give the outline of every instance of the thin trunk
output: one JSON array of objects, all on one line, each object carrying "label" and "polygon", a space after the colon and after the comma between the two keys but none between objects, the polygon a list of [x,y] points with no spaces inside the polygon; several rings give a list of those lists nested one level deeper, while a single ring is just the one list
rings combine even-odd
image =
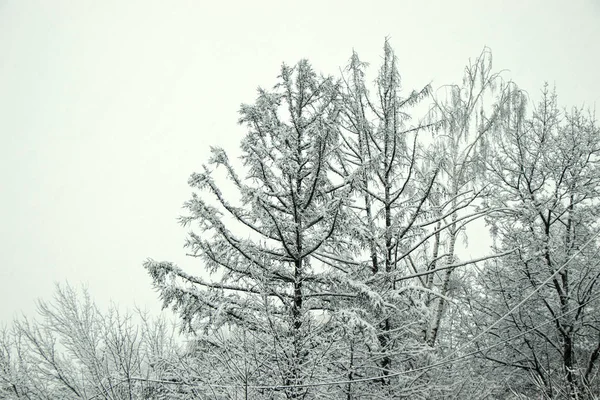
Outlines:
[{"label": "thin trunk", "polygon": [[347,393],[346,400],[352,400],[354,397],[352,391],[352,384],[354,376],[354,350],[353,343],[351,340],[350,345],[350,362],[348,370],[348,374],[347,379],[348,379],[347,388]]},{"label": "thin trunk", "polygon": [[[427,340],[428,346],[434,347],[437,339],[443,315],[445,304],[444,297],[439,297],[435,313]],[[449,229],[449,244],[447,265],[451,265],[454,261],[455,244],[457,236],[456,227],[456,221],[457,217],[456,213],[452,213],[452,224]],[[445,272],[444,278],[440,292],[441,296],[446,296],[448,292],[449,283],[452,271],[452,269],[447,269]]]},{"label": "thin trunk", "polygon": [[[436,225],[435,229],[437,233],[434,236],[434,243],[433,247],[432,260],[427,269],[431,271],[436,269],[439,254],[440,240],[441,234],[440,230],[442,222],[440,219]],[[432,295],[429,291],[432,289],[434,280],[435,273],[430,274],[426,275],[425,282],[425,288],[430,290],[425,294],[425,305],[428,309],[430,307],[432,300]],[[422,336],[425,341],[427,341],[428,335],[428,328],[427,324],[423,324],[422,332]]]},{"label": "thin trunk", "polygon": [[[296,254],[296,259],[293,264],[294,268],[293,296],[292,303],[292,339],[293,353],[291,356],[291,368],[290,375],[287,380],[286,385],[299,385],[303,383],[302,375],[301,371],[303,362],[307,355],[302,343],[303,339],[301,330],[303,323],[302,319],[303,303],[303,279],[304,257],[302,256],[303,248],[303,218],[301,209],[302,201],[302,166],[301,162],[303,158],[302,149],[302,130],[298,128],[297,132],[296,153],[296,157],[298,164],[298,168],[295,179],[295,194],[292,188],[293,207],[294,211]],[[304,396],[303,388],[292,388],[286,392],[288,399],[298,399]],[[300,121],[302,111],[301,106],[303,98],[299,98],[298,105],[297,117]]]},{"label": "thin trunk", "polygon": [[[562,288],[562,296],[560,296],[561,304],[561,312],[564,316],[561,322],[563,326],[563,361],[566,374],[566,378],[569,385],[570,398],[574,399],[578,399],[578,387],[574,367],[575,362],[574,357],[574,343],[573,332],[574,328],[571,314],[566,314],[570,312],[570,301],[569,297],[570,293],[568,269],[564,268],[560,273]],[[566,258],[568,259],[571,254],[571,238],[573,226],[574,195],[571,191],[570,202],[568,208],[568,216],[565,241],[566,247]]]}]

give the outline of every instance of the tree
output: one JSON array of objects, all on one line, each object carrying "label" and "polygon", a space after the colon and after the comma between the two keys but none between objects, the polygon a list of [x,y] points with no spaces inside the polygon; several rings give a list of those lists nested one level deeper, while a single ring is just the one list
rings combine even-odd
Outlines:
[{"label": "tree", "polygon": [[164,320],[160,319],[151,320],[141,312],[141,323],[137,326],[133,321],[133,314],[121,312],[113,306],[106,315],[99,312],[86,290],[81,296],[69,286],[57,286],[53,302],[40,301],[37,305],[41,320],[33,320],[25,317],[16,321],[12,329],[4,329],[0,338],[0,397],[11,399],[142,399],[163,398],[158,395],[165,392],[154,381],[162,379],[166,374],[159,361],[175,358],[177,348]]},{"label": "tree", "polygon": [[[426,274],[424,285],[427,290],[434,290],[438,294],[435,298],[429,293],[425,301],[432,314],[424,336],[429,346],[436,346],[449,292],[452,274],[456,269],[453,265],[465,265],[471,262],[459,262],[456,250],[457,239],[460,233],[464,234],[471,223],[495,212],[494,207],[482,206],[489,191],[483,179],[484,164],[493,138],[493,133],[498,129],[499,113],[517,87],[511,82],[503,82],[501,74],[492,71],[492,52],[486,48],[476,59],[465,67],[462,85],[453,85],[443,86],[440,90],[445,97],[441,99],[435,97],[431,114],[440,121],[439,129],[435,133],[435,141],[427,157],[439,162],[440,178],[436,183],[428,199],[433,216],[424,226],[435,224],[434,239],[430,254],[424,253],[424,262],[431,271],[443,267],[442,278],[436,282],[437,274]],[[487,101],[491,102],[491,107],[486,107]]]},{"label": "tree", "polygon": [[[171,263],[148,260],[145,264],[167,307],[171,305],[181,316],[190,330],[218,333],[220,329],[228,329],[232,332],[250,332],[269,349],[263,361],[265,374],[253,378],[253,384],[287,386],[283,391],[289,399],[311,397],[310,389],[305,387],[289,387],[306,383],[323,368],[321,361],[331,345],[320,336],[327,326],[326,318],[317,318],[317,313],[327,312],[332,294],[327,268],[312,257],[317,251],[345,245],[335,238],[343,222],[342,207],[348,192],[348,181],[332,179],[330,161],[332,152],[337,145],[339,109],[338,98],[339,85],[331,78],[318,77],[307,61],[303,60],[293,67],[282,66],[278,84],[270,91],[260,89],[255,105],[242,105],[240,123],[247,125],[248,132],[241,141],[242,161],[247,173],[245,177],[240,176],[222,149],[212,148],[212,157],[203,172],[192,175],[189,182],[192,187],[212,196],[212,203],[207,197],[195,194],[185,205],[190,214],[180,220],[185,226],[196,222],[201,234],[191,232],[186,246],[191,249],[191,255],[201,260],[205,271],[213,274],[213,280],[188,273]],[[210,166],[223,167],[240,203],[235,205],[233,196],[226,196],[215,179]]]},{"label": "tree", "polygon": [[399,379],[392,380],[386,376],[393,370],[417,364],[426,350],[414,333],[415,328],[405,321],[423,319],[418,306],[412,304],[411,288],[397,282],[406,270],[406,260],[415,249],[419,229],[416,224],[426,212],[424,205],[437,176],[437,167],[423,168],[420,164],[419,134],[432,126],[419,121],[414,125],[410,123],[412,109],[431,94],[429,85],[403,98],[396,56],[386,39],[383,60],[375,84],[375,95],[371,95],[365,82],[365,65],[354,52],[346,69],[344,96],[342,145],[338,154],[338,172],[341,177],[353,176],[355,180],[352,202],[349,206],[353,229],[345,233],[354,246],[347,249],[338,249],[334,254],[318,253],[319,258],[345,272],[339,278],[342,285],[354,291],[358,289],[362,296],[344,299],[339,307],[352,328],[348,332],[352,361],[348,367],[349,377],[380,376],[376,383],[357,385],[373,396],[373,390],[380,390],[383,397],[419,392],[420,388],[405,389]]},{"label": "tree", "polygon": [[596,312],[598,305],[597,286],[600,282],[600,264],[597,260],[600,242],[595,239],[598,226],[600,185],[599,171],[600,133],[592,116],[587,118],[581,110],[562,113],[558,110],[556,94],[545,85],[542,91],[542,99],[529,117],[526,113],[526,97],[516,93],[502,114],[504,122],[488,161],[488,176],[494,187],[490,200],[493,205],[506,210],[489,220],[496,238],[498,250],[517,247],[517,251],[503,259],[489,264],[479,280],[484,296],[472,298],[477,320],[491,321],[518,307],[491,332],[499,339],[522,335],[506,346],[483,352],[485,358],[499,365],[529,373],[532,381],[521,383],[522,390],[542,393],[545,398],[584,399],[597,397],[597,360],[600,349],[600,327]]}]

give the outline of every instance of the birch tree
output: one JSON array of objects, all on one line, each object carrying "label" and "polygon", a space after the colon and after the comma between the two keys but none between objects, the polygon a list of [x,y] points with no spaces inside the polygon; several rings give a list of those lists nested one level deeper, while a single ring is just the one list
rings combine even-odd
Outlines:
[{"label": "birch tree", "polygon": [[428,199],[434,218],[430,218],[421,225],[433,227],[433,242],[421,260],[431,272],[441,267],[443,272],[427,274],[424,280],[425,289],[434,290],[437,295],[428,294],[425,301],[431,316],[424,337],[428,344],[433,347],[437,341],[446,305],[446,299],[450,292],[450,282],[456,267],[471,264],[466,260],[458,260],[456,249],[459,233],[465,235],[471,223],[497,212],[485,201],[490,189],[483,177],[485,160],[490,153],[490,144],[499,128],[499,115],[512,93],[518,90],[514,83],[504,81],[500,72],[493,71],[491,51],[486,48],[474,61],[470,61],[465,68],[461,85],[442,86],[434,100],[432,115],[441,122],[428,156],[440,164],[440,176]]}]

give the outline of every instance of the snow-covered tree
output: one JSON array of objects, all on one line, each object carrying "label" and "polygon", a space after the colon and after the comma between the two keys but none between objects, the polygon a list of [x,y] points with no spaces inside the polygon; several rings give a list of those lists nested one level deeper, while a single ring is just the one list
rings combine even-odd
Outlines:
[{"label": "snow-covered tree", "polygon": [[169,375],[163,367],[165,361],[177,359],[177,346],[165,320],[152,318],[143,313],[124,313],[113,307],[106,313],[101,313],[86,291],[80,294],[67,285],[57,287],[54,299],[50,302],[40,300],[38,305],[39,319],[24,318],[16,320],[12,329],[5,328],[0,336],[0,398],[17,399],[150,399],[164,398],[165,392],[157,382]]},{"label": "snow-covered tree", "polygon": [[[304,59],[294,66],[282,66],[278,84],[271,91],[260,89],[255,104],[242,106],[240,122],[249,129],[241,142],[241,167],[231,163],[224,150],[214,148],[208,165],[190,177],[189,184],[200,191],[185,204],[190,214],[180,220],[186,225],[195,224],[200,231],[191,233],[186,245],[200,264],[196,269],[183,269],[169,262],[146,261],[145,265],[164,301],[165,306],[172,305],[192,331],[217,333],[225,329],[234,333],[249,332],[268,350],[260,361],[264,373],[252,377],[252,385],[286,386],[283,392],[287,398],[314,398],[310,388],[297,386],[322,376],[324,355],[332,346],[321,333],[326,331],[330,298],[336,294],[329,278],[329,268],[313,257],[317,252],[346,245],[336,239],[344,221],[343,206],[349,190],[349,181],[331,176],[331,157],[338,145],[339,85],[333,79],[318,76]],[[227,194],[223,181],[216,181],[214,169],[223,168],[232,193]],[[242,384],[241,380],[232,380],[233,384]]]},{"label": "snow-covered tree", "polygon": [[467,261],[459,262],[456,250],[459,234],[464,234],[471,223],[496,211],[484,203],[485,197],[489,191],[485,181],[481,180],[484,169],[484,163],[489,151],[490,143],[499,123],[499,112],[516,88],[514,84],[504,82],[499,73],[493,71],[491,50],[485,48],[478,58],[466,65],[461,85],[448,85],[439,89],[432,108],[432,116],[441,122],[435,133],[433,145],[429,148],[427,157],[439,163],[440,175],[428,199],[433,217],[420,225],[433,227],[434,239],[429,251],[424,254],[422,260],[429,270],[444,269],[438,281],[437,274],[428,274],[424,279],[424,285],[426,289],[435,291],[436,295],[427,294],[426,305],[431,311],[431,317],[425,335],[428,345],[434,346],[438,338],[450,285],[452,274],[456,269],[453,265],[468,265]]},{"label": "snow-covered tree", "polygon": [[352,246],[336,249],[333,253],[317,252],[318,258],[344,272],[338,275],[340,286],[358,294],[353,297],[340,297],[337,303],[339,320],[345,325],[347,362],[341,364],[349,381],[367,376],[377,378],[371,381],[346,386],[346,392],[360,398],[367,393],[384,397],[415,395],[423,390],[418,384],[408,388],[403,379],[387,377],[391,372],[409,369],[421,363],[423,356],[427,352],[425,344],[418,336],[418,325],[424,319],[423,309],[413,302],[414,284],[401,280],[410,270],[408,259],[420,246],[418,223],[426,213],[425,204],[438,173],[437,165],[423,166],[421,162],[420,136],[434,124],[427,125],[421,120],[412,121],[415,107],[430,94],[430,86],[403,95],[397,59],[387,39],[384,46],[383,61],[376,77],[373,94],[365,80],[367,63],[361,62],[357,54],[353,54],[344,76],[341,146],[336,154],[335,170],[343,180],[352,177],[353,191],[347,212],[352,223],[343,233]]},{"label": "snow-covered tree", "polygon": [[554,399],[585,399],[598,397],[598,355],[600,351],[600,321],[597,314],[599,304],[600,265],[598,258],[600,242],[596,237],[600,207],[600,132],[592,116],[586,116],[580,109],[562,113],[557,106],[556,94],[545,85],[542,91],[542,99],[528,117],[525,95],[517,92],[503,111],[503,125],[488,158],[488,179],[494,185],[489,204],[505,210],[489,219],[499,252],[516,246],[517,251],[502,259],[488,264],[481,277],[479,295],[473,295],[471,302],[477,311],[475,317],[481,330],[517,306],[510,315],[492,330],[493,337],[483,343],[519,336],[505,345],[482,352],[484,357],[500,366],[522,371],[531,379],[512,382],[526,391]]}]

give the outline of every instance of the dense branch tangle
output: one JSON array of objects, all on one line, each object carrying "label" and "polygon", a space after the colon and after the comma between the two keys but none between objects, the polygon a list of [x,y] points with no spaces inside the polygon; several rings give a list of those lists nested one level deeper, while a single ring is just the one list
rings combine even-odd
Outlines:
[{"label": "dense branch tangle", "polygon": [[[487,292],[485,307],[475,303],[480,315],[490,316],[490,307],[497,311],[509,308],[530,288],[535,287],[546,277],[553,278],[518,314],[507,320],[496,331],[500,337],[528,329],[542,316],[553,319],[560,314],[569,317],[557,318],[555,324],[526,336],[508,350],[486,355],[497,364],[530,370],[538,382],[539,391],[549,398],[593,398],[592,383],[598,379],[591,372],[597,370],[597,350],[600,346],[598,320],[591,315],[597,306],[587,302],[597,290],[600,276],[600,265],[597,260],[599,248],[596,241],[583,252],[578,251],[584,243],[598,231],[597,217],[599,209],[599,132],[594,122],[577,109],[562,115],[557,106],[556,96],[546,85],[542,91],[542,98],[529,117],[526,112],[524,95],[513,97],[504,112],[502,134],[494,143],[495,155],[488,160],[489,180],[495,187],[492,206],[509,207],[492,222],[501,248],[519,246],[519,250],[503,260],[489,265],[481,281]],[[558,266],[571,257],[576,257],[567,268],[559,270]]]}]

